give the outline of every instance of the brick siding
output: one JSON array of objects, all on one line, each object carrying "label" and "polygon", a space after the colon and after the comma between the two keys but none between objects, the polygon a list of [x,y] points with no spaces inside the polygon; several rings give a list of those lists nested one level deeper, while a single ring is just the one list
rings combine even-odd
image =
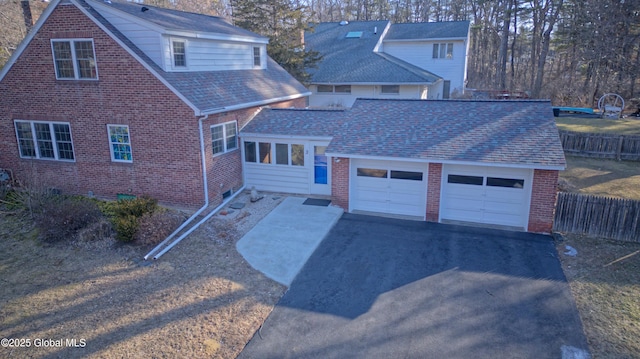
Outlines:
[{"label": "brick siding", "polygon": [[555,170],[534,170],[528,229],[529,232],[544,233],[549,233],[552,231],[555,208],[557,197],[558,179],[559,173]]},{"label": "brick siding", "polygon": [[340,207],[345,210],[345,212],[349,211],[349,165],[350,161],[349,158],[337,158],[340,162],[333,161],[332,166],[331,178],[332,180],[332,204]]},{"label": "brick siding", "polygon": [[442,167],[442,163],[429,163],[428,173],[427,204],[426,221],[433,222],[438,222],[439,220],[440,199],[441,187]]},{"label": "brick siding", "polygon": [[[74,6],[58,6],[0,83],[0,168],[10,168],[19,180],[25,183],[38,181],[43,186],[60,189],[63,193],[86,194],[90,191],[102,198],[115,199],[117,194],[149,195],[159,199],[161,203],[189,207],[200,207],[204,202],[198,121],[192,110],[78,9]],[[61,121],[70,123],[76,162],[69,162],[20,158],[13,120]],[[211,204],[221,201],[221,193],[242,186],[242,170],[239,149],[214,158],[211,151],[211,124],[233,120],[239,122],[239,128],[249,120],[257,108],[210,116],[204,123],[204,139],[208,146],[207,168]],[[99,80],[56,80],[50,39],[72,37],[93,38]],[[121,124],[129,126],[134,163],[116,163],[111,161],[106,124]],[[282,107],[304,106],[305,98],[272,105]]]}]

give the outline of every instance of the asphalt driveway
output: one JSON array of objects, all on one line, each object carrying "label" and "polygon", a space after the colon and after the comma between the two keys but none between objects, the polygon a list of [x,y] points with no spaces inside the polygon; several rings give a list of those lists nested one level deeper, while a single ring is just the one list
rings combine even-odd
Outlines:
[{"label": "asphalt driveway", "polygon": [[581,322],[550,236],[345,214],[315,251],[262,327],[244,349],[239,358],[562,358],[582,358],[587,348]]}]

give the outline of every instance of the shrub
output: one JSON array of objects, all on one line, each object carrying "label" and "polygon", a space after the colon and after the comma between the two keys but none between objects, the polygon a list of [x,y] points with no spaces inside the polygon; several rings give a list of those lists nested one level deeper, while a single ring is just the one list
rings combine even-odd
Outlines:
[{"label": "shrub", "polygon": [[116,233],[116,239],[123,242],[129,242],[133,240],[136,232],[138,228],[138,218],[133,215],[117,216],[113,221]]},{"label": "shrub", "polygon": [[138,220],[147,214],[151,214],[158,210],[157,200],[146,196],[144,196],[133,199],[120,200],[109,205],[103,205],[103,211],[112,217],[114,228],[116,232],[116,237],[119,241],[128,242],[133,241],[139,226]]},{"label": "shrub", "polygon": [[35,216],[35,223],[42,240],[48,242],[57,242],[74,238],[78,232],[90,224],[99,220],[103,216],[95,203],[84,198],[75,197],[53,196],[39,204],[39,209]]},{"label": "shrub", "polygon": [[184,218],[176,214],[166,210],[161,210],[146,214],[138,219],[139,228],[135,235],[135,241],[145,245],[158,244],[176,229],[182,222]]}]

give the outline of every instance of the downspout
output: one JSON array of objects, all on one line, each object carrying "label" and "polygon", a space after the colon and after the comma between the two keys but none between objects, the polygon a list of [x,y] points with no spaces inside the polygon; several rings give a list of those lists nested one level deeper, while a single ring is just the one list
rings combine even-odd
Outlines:
[{"label": "downspout", "polygon": [[[177,234],[194,220],[199,215],[208,208],[209,204],[208,183],[207,178],[206,161],[203,128],[203,121],[207,119],[209,116],[208,114],[199,119],[199,130],[201,153],[202,166],[205,204],[198,210],[164,240],[144,256],[144,260],[148,260],[150,256],[157,252]],[[184,234],[168,247],[170,249],[186,236]],[[156,259],[161,255],[165,253],[168,249],[167,248],[153,258]],[[199,223],[192,229],[194,229],[201,224]],[[190,230],[187,234],[192,232]]]}]

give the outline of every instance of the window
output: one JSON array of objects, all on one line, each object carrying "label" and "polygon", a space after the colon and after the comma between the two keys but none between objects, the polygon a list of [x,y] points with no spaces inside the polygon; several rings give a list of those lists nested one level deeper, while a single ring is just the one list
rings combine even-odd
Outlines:
[{"label": "window", "polygon": [[186,45],[185,41],[178,41],[174,40],[172,43],[173,61],[174,67],[186,67]]},{"label": "window", "polygon": [[73,149],[70,127],[69,123],[47,122],[15,121],[16,133],[21,157],[28,158],[49,159],[67,161],[72,161],[75,159]]},{"label": "window", "polygon": [[487,180],[487,186],[500,187],[511,188],[515,188],[522,189],[524,186],[524,180],[522,179],[497,178],[493,177],[488,177]]},{"label": "window", "polygon": [[253,59],[254,67],[260,67],[261,65],[261,54],[260,47],[253,47]]},{"label": "window", "polygon": [[381,93],[384,94],[399,94],[399,85],[382,85],[381,88]]},{"label": "window", "polygon": [[337,86],[329,85],[317,85],[317,92],[320,93],[351,93],[351,85],[335,85]]},{"label": "window", "polygon": [[390,178],[394,179],[409,180],[418,181],[422,181],[423,179],[423,174],[422,172],[418,172],[400,171],[392,170],[391,169]]},{"label": "window", "polygon": [[386,178],[387,178],[387,170],[381,169],[358,168],[357,168],[357,176],[364,177]]},{"label": "window", "polygon": [[276,164],[283,165],[288,165],[289,163],[289,156],[288,144],[284,144],[276,143],[275,147],[276,151]]},{"label": "window", "polygon": [[269,164],[272,163],[271,158],[271,143],[266,143],[260,142],[258,148],[259,146],[259,159],[261,163]]},{"label": "window", "polygon": [[250,162],[254,163],[257,161],[256,156],[256,143],[254,142],[245,142],[244,144],[245,158],[245,162]]},{"label": "window", "polygon": [[[261,142],[257,143],[252,141],[244,141],[244,158],[246,163],[255,163],[299,166],[304,166],[305,164],[304,155],[304,145],[300,144],[275,143],[269,142]],[[271,152],[272,148],[275,148],[275,163],[273,160],[274,153]]]},{"label": "window", "polygon": [[237,131],[236,122],[235,121],[217,125],[211,126],[212,140],[212,151],[214,156],[218,154],[224,153],[238,148],[237,135]]},{"label": "window", "polygon": [[129,132],[129,127],[126,125],[107,125],[110,146],[111,158],[113,162],[131,162],[133,161],[132,157],[131,144]]},{"label": "window", "polygon": [[97,79],[97,71],[93,41],[92,39],[80,39],[76,40],[51,40],[56,74],[56,79]]},{"label": "window", "polygon": [[291,147],[291,164],[294,166],[304,166],[304,145],[298,144],[292,144]]},{"label": "window", "polygon": [[448,175],[448,183],[455,184],[478,185],[482,186],[484,177],[478,176],[455,175]]},{"label": "window", "polygon": [[436,59],[440,58],[441,59],[452,59],[453,57],[453,43],[435,43],[437,44],[433,44],[433,49],[432,58]]}]

